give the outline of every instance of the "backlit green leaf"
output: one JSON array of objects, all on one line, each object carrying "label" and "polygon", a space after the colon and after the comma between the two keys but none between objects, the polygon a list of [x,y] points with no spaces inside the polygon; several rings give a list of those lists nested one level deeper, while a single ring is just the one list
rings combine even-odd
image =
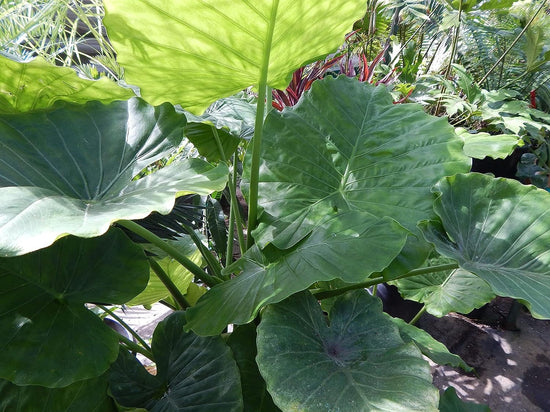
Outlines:
[{"label": "backlit green leaf", "polygon": [[117,61],[125,68],[125,80],[140,87],[143,97],[155,105],[169,101],[193,112],[202,112],[213,101],[232,95],[252,85],[257,86],[263,76],[269,86],[279,89],[286,89],[292,72],[305,64],[336,50],[343,43],[345,34],[351,30],[354,21],[360,19],[364,13],[364,2],[341,0],[300,1],[286,0],[238,1],[228,0],[198,0],[153,2],[149,0],[106,0],[105,24],[117,54]]}]

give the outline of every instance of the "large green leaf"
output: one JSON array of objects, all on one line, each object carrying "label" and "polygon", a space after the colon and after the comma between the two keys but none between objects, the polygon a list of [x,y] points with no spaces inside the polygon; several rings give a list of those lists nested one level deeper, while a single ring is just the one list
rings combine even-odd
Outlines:
[{"label": "large green leaf", "polygon": [[402,248],[406,239],[406,231],[389,218],[380,219],[358,211],[350,211],[329,216],[306,238],[292,249],[280,250],[271,245],[261,251],[256,247],[251,248],[241,259],[226,269],[228,273],[240,274],[231,280],[215,286],[204,295],[193,308],[188,309],[188,325],[198,334],[207,335],[220,333],[228,323],[243,324],[250,322],[261,308],[270,303],[276,303],[297,292],[304,290],[317,281],[327,281],[338,278],[351,283],[363,281],[372,273],[381,271],[395,258]]},{"label": "large green leaf", "polygon": [[462,268],[477,275],[487,282],[497,295],[513,297],[519,299],[527,305],[534,317],[550,319],[550,252],[548,246],[550,242],[550,210],[547,206],[550,201],[550,193],[531,186],[525,186],[516,181],[501,178],[497,179],[482,174],[472,173],[444,178],[433,190],[439,195],[433,206],[441,221],[422,222],[421,227],[427,240],[434,244],[438,252],[457,261]]},{"label": "large green leaf", "polygon": [[[428,312],[435,316],[440,317],[444,316],[450,312],[467,313],[491,301],[495,296],[491,288],[484,280],[461,268],[442,271],[397,280],[390,283],[397,286],[401,295],[406,299],[424,303]],[[442,262],[437,260],[429,263],[436,264]]]},{"label": "large green leaf", "polygon": [[231,0],[198,0],[153,2],[149,0],[107,0],[105,23],[111,40],[117,52],[117,60],[124,67],[126,80],[140,87],[144,98],[155,104],[167,101],[180,104],[187,110],[200,113],[213,101],[236,93],[252,85],[258,85],[262,76],[270,87],[285,90],[293,70],[333,51],[343,42],[345,33],[351,30],[353,21],[363,17],[365,4],[359,1],[329,0],[302,2],[290,0],[235,1]]},{"label": "large green leaf", "polygon": [[140,99],[135,98],[106,105],[96,102],[80,105],[63,104],[57,109],[32,113],[0,116],[0,196],[2,203],[0,214],[0,256],[19,255],[47,246],[60,237],[69,234],[85,237],[97,236],[105,232],[115,220],[143,218],[153,211],[168,213],[173,206],[175,196],[190,193],[207,194],[214,190],[223,190],[227,176],[227,166],[221,165],[215,168],[198,159],[181,161],[137,181],[132,180],[144,167],[170,153],[182,141],[185,116],[176,113],[171,105],[167,104],[157,107],[150,106]]},{"label": "large green leaf", "polygon": [[9,411],[39,412],[52,411],[75,412],[116,412],[117,409],[112,399],[107,395],[108,383],[106,377],[102,375],[101,377],[80,381],[63,388],[50,389],[42,386],[17,386],[8,381],[0,379],[0,410],[8,412]]},{"label": "large green leaf", "polygon": [[39,58],[29,63],[19,63],[6,58],[0,55],[0,113],[10,113],[25,112],[49,107],[59,100],[81,103],[93,100],[100,101],[107,103],[116,100],[125,100],[135,95],[131,89],[119,87],[115,82],[105,78],[95,81],[80,78],[74,70],[70,68],[57,67]]},{"label": "large green leaf", "polygon": [[150,375],[134,356],[122,349],[117,360],[112,366],[110,374],[110,386],[115,399],[123,406],[142,407],[153,412],[190,411],[242,411],[242,399],[239,372],[230,350],[221,337],[199,337],[193,334],[184,332],[185,320],[185,312],[176,312],[158,324],[153,336],[152,347],[157,366],[157,376]]},{"label": "large green leaf", "polygon": [[268,306],[262,315],[257,337],[258,353],[257,360],[260,371],[275,402],[282,410],[289,411],[333,412],[340,411],[437,411],[438,391],[431,383],[432,379],[428,364],[421,358],[421,354],[413,344],[405,344],[400,337],[398,330],[387,315],[383,313],[380,300],[372,297],[365,291],[359,290],[345,295],[336,301],[330,312],[329,324],[315,298],[307,292],[295,295],[278,304]]},{"label": "large green leaf", "polygon": [[80,380],[96,377],[106,371],[110,363],[116,359],[118,351],[118,337],[99,318],[83,305],[87,302],[97,302],[123,304],[142,291],[148,281],[149,265],[141,248],[133,243],[119,229],[113,229],[103,236],[90,239],[67,237],[60,240],[50,247],[23,256],[0,258],[0,337],[0,377],[20,385],[38,385],[50,387],[63,387]]},{"label": "large green leaf", "polygon": [[417,221],[433,216],[431,187],[443,176],[469,170],[470,160],[462,154],[462,142],[444,119],[427,115],[418,104],[394,105],[390,94],[384,86],[376,87],[345,77],[335,78],[329,77],[316,82],[297,105],[282,112],[272,111],[266,119],[260,171],[260,203],[264,210],[262,230],[255,233],[262,245],[272,240],[280,248],[289,247],[306,235],[321,217],[336,211],[359,210],[375,216],[390,216],[411,231],[416,231]]}]

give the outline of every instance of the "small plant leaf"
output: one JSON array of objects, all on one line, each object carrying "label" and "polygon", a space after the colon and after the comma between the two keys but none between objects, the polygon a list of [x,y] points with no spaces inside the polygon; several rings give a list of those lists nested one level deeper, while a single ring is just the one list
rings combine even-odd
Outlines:
[{"label": "small plant leaf", "polygon": [[467,402],[463,401],[457,396],[455,388],[454,389],[452,386],[448,387],[440,398],[439,409],[440,412],[491,412],[491,409],[486,405],[481,404],[477,404],[473,402]]},{"label": "small plant leaf", "polygon": [[[422,303],[426,306],[427,311],[434,316],[441,317],[451,312],[456,312],[465,314],[491,301],[495,296],[490,286],[481,278],[461,268],[437,272],[397,280],[391,283],[398,287],[400,294],[406,299]],[[429,263],[436,264],[441,261],[437,260]]]},{"label": "small plant leaf", "polygon": [[[353,22],[364,15],[364,3],[344,0],[324,0],[309,4],[288,0],[266,0],[262,2],[199,0],[151,2],[146,0],[106,0],[105,24],[117,54],[117,61],[124,67],[126,81],[140,87],[142,96],[154,105],[169,101],[195,113],[201,112],[216,100],[236,93],[250,86],[257,86],[264,75],[269,86],[276,89],[286,88],[293,70],[336,50],[341,44],[346,33],[351,30]],[[142,30],[153,26],[156,30]]]},{"label": "small plant leaf", "polygon": [[[382,271],[397,255],[405,243],[407,232],[389,218],[380,219],[354,210],[328,217],[306,238],[292,249],[282,250],[269,246],[261,252],[258,247],[253,247],[238,261],[225,270],[229,273],[240,274],[229,281],[213,287],[198,301],[197,305],[188,310],[188,326],[199,335],[212,335],[220,333],[228,323],[244,324],[253,320],[259,310],[267,304],[278,302],[297,292],[305,289],[317,281],[327,281],[338,278],[351,283],[363,281],[372,273]],[[364,259],[366,251],[369,251],[369,259]]]},{"label": "small plant leaf", "polygon": [[134,356],[125,350],[121,350],[118,358],[111,368],[110,375],[110,388],[117,402],[124,406],[145,408],[154,412],[181,410],[188,410],[209,412],[214,410],[227,411],[241,411],[243,407],[239,372],[230,350],[221,337],[199,337],[189,332],[185,332],[185,312],[175,312],[158,324],[153,337],[152,348],[157,366],[157,376],[150,375]]},{"label": "small plant leaf", "polygon": [[0,258],[0,281],[2,288],[0,303],[0,336],[4,336],[0,344],[0,377],[19,385],[39,385],[53,388],[66,386],[78,381],[102,375],[116,358],[118,351],[118,339],[115,333],[83,305],[88,302],[123,304],[142,291],[148,281],[149,267],[144,251],[132,242],[118,229],[113,229],[103,236],[90,239],[67,237],[60,240],[48,248],[18,257]]},{"label": "small plant leaf", "polygon": [[335,302],[327,320],[315,298],[308,292],[297,294],[278,304],[268,306],[262,315],[257,337],[258,353],[257,360],[260,371],[275,402],[282,410],[327,412],[338,411],[437,411],[438,391],[431,383],[432,379],[428,365],[414,344],[403,342],[397,328],[382,310],[381,302],[364,291],[360,290],[343,295]]},{"label": "small plant leaf", "polygon": [[547,205],[550,200],[550,193],[531,186],[526,186],[516,181],[502,178],[496,179],[489,176],[475,173],[445,177],[433,189],[439,195],[434,204],[434,208],[441,221],[427,221],[419,224],[427,240],[433,243],[439,253],[457,261],[462,268],[477,275],[490,285],[495,294],[515,298],[526,304],[535,318],[550,319],[550,254],[548,248],[550,241],[550,212]]},{"label": "small plant leaf", "polygon": [[32,111],[51,107],[57,101],[68,101],[76,103],[83,103],[94,100],[106,103],[116,100],[125,100],[135,95],[131,89],[120,87],[113,81],[107,78],[103,78],[99,80],[87,80],[79,77],[73,69],[64,67],[58,67],[39,58],[27,63],[16,62],[0,55],[0,113],[15,113]]},{"label": "small plant leaf", "polygon": [[407,323],[399,318],[392,318],[392,320],[399,329],[400,335],[404,342],[414,342],[423,354],[429,358],[434,362],[441,365],[447,365],[462,368],[464,371],[469,372],[473,371],[473,368],[466,364],[459,356],[449,352],[446,346],[442,343],[438,341],[425,331]]},{"label": "small plant leaf", "polygon": [[3,411],[27,411],[32,412],[36,411],[91,412],[116,412],[117,410],[113,400],[107,394],[108,386],[108,382],[105,375],[95,378],[76,382],[66,387],[52,389],[41,386],[18,386],[6,380],[0,379],[0,406]]},{"label": "small plant leaf", "polygon": [[473,134],[462,128],[457,128],[456,131],[459,136],[464,140],[464,152],[467,156],[478,159],[482,159],[486,157],[490,157],[494,159],[503,159],[511,154],[521,141],[517,135],[509,134],[501,134],[493,135],[484,132],[480,132]]},{"label": "small plant leaf", "polygon": [[198,158],[180,161],[138,180],[132,180],[145,167],[170,153],[181,142],[186,121],[184,116],[176,113],[170,104],[152,108],[138,97],[127,101],[104,104],[93,102],[83,105],[62,104],[54,109],[32,113],[0,116],[0,196],[2,203],[0,214],[0,256],[20,255],[49,245],[58,238],[70,234],[83,237],[99,236],[106,231],[115,220],[143,218],[153,211],[167,213],[173,208],[175,196],[191,193],[208,194],[225,186],[228,170],[224,164],[214,168]]}]

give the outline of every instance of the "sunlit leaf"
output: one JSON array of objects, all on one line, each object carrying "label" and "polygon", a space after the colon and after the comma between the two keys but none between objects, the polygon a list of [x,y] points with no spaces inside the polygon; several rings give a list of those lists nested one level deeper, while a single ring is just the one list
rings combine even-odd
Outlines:
[{"label": "sunlit leaf", "polygon": [[153,104],[169,101],[193,112],[202,112],[211,102],[232,95],[250,86],[258,84],[263,76],[270,87],[285,89],[293,71],[307,63],[336,50],[342,43],[347,32],[351,31],[353,22],[363,17],[365,5],[361,2],[342,0],[324,0],[312,2],[285,0],[237,1],[199,0],[153,2],[146,0],[107,0],[105,21],[110,39],[117,53],[117,61],[125,68],[125,80],[140,87],[142,96]]}]

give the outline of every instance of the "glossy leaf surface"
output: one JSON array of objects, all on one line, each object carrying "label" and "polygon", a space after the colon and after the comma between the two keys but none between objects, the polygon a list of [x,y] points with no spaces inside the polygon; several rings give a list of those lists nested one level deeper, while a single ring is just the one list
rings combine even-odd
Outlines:
[{"label": "glossy leaf surface", "polygon": [[394,105],[391,96],[383,86],[375,87],[346,77],[334,78],[329,77],[314,83],[298,104],[281,112],[271,111],[265,124],[259,187],[260,205],[264,208],[263,227],[254,234],[262,246],[271,240],[279,248],[290,247],[307,234],[321,217],[341,211],[358,210],[377,217],[389,216],[411,231],[416,231],[417,221],[433,216],[431,187],[443,176],[469,170],[470,160],[463,155],[461,141],[444,119],[426,115],[420,106],[412,104]]},{"label": "glossy leaf surface", "polygon": [[258,365],[276,404],[283,410],[310,411],[437,411],[438,391],[432,385],[429,367],[413,344],[405,344],[399,335],[398,329],[387,315],[382,312],[381,302],[364,291],[356,291],[344,295],[336,301],[327,320],[314,297],[306,292],[295,295],[278,304],[268,306],[262,315],[262,320],[258,329]]},{"label": "glossy leaf surface", "polygon": [[177,410],[188,410],[209,412],[214,410],[227,411],[242,411],[242,399],[239,372],[230,350],[221,337],[199,337],[193,334],[184,332],[185,316],[184,312],[176,312],[158,324],[154,333],[152,347],[157,366],[157,376],[150,375],[134,356],[122,349],[118,358],[111,368],[110,377],[111,390],[117,401],[123,406],[142,407],[154,412],[169,412]]},{"label": "glossy leaf surface", "polygon": [[525,186],[516,181],[501,178],[497,179],[482,174],[473,173],[446,177],[434,189],[439,196],[433,207],[442,221],[422,222],[421,227],[427,240],[434,244],[438,252],[457,261],[462,268],[475,274],[487,282],[497,295],[516,298],[526,304],[535,318],[550,319],[550,252],[548,248],[550,241],[550,211],[547,206],[550,199],[550,193],[531,186]]},{"label": "glossy leaf surface", "polygon": [[[220,333],[228,323],[242,324],[250,322],[264,305],[281,301],[294,293],[301,291],[318,281],[326,281],[338,278],[351,283],[363,281],[372,273],[381,271],[395,258],[405,243],[407,232],[389,218],[380,219],[356,210],[328,217],[306,238],[292,249],[282,250],[269,246],[261,252],[257,247],[253,247],[238,261],[226,269],[228,273],[240,274],[231,280],[215,286],[200,299],[196,306],[188,310],[189,325],[197,334],[208,335]],[[364,258],[368,250],[369,258]]]},{"label": "glossy leaf surface", "polygon": [[232,95],[250,86],[259,84],[261,78],[265,77],[270,88],[286,89],[292,72],[307,63],[336,50],[343,42],[345,34],[352,29],[353,22],[364,15],[364,3],[341,0],[305,1],[279,0],[244,1],[216,0],[189,0],[184,3],[174,0],[155,2],[144,0],[109,0],[105,2],[107,12],[105,20],[109,36],[117,53],[117,61],[124,67],[126,80],[140,87],[143,97],[155,105],[168,100],[193,112],[202,112],[213,101]]},{"label": "glossy leaf surface", "polygon": [[0,215],[0,256],[20,255],[49,245],[58,238],[70,234],[85,237],[98,236],[106,231],[115,220],[143,218],[153,211],[167,213],[173,207],[175,196],[190,193],[206,194],[224,188],[228,169],[222,165],[216,168],[198,159],[181,161],[136,181],[132,180],[144,167],[167,155],[180,143],[186,122],[184,116],[175,113],[173,107],[167,104],[157,107],[150,106],[140,99],[135,98],[124,102],[116,102],[106,105],[96,102],[80,105],[65,104],[53,110],[17,115],[4,115],[0,117],[0,195],[3,205]]},{"label": "glossy leaf surface", "polygon": [[121,87],[107,77],[96,81],[80,78],[74,70],[70,68],[55,66],[39,58],[27,63],[16,62],[0,55],[0,113],[14,113],[31,111],[51,107],[55,102],[60,100],[78,103],[85,103],[92,100],[101,101],[105,103],[117,100],[125,100],[135,95],[131,89]]},{"label": "glossy leaf surface", "polygon": [[76,381],[96,377],[106,371],[110,363],[115,360],[118,352],[118,339],[114,332],[102,322],[100,318],[84,307],[84,303],[93,302],[123,304],[142,291],[148,280],[149,266],[142,249],[134,244],[119,229],[114,229],[101,237],[90,239],[67,237],[58,241],[51,247],[22,256],[5,258],[0,258],[0,281],[2,288],[0,295],[0,334],[3,338],[0,343],[0,377],[21,385],[40,385],[54,388],[66,386]]}]

